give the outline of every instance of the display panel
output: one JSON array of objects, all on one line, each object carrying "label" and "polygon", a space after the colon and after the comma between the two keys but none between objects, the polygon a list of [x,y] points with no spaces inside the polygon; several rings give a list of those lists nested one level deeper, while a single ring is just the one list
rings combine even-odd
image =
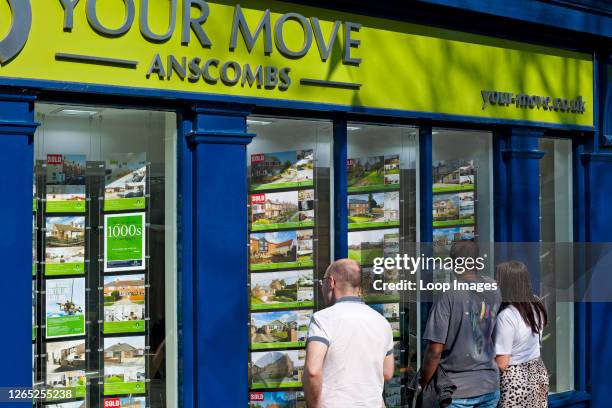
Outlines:
[{"label": "display panel", "polygon": [[417,129],[412,127],[376,125],[363,123],[348,123],[348,134],[347,186],[348,194],[347,206],[348,214],[348,257],[360,263],[362,267],[362,292],[364,301],[389,321],[396,341],[394,350],[396,363],[396,371],[393,379],[385,383],[384,396],[386,407],[399,407],[406,403],[403,399],[402,392],[405,382],[411,380],[404,375],[409,371],[415,372],[418,354],[417,347],[418,321],[416,296],[382,287],[384,283],[398,282],[403,279],[414,280],[414,275],[404,275],[394,268],[386,268],[378,274],[372,267],[377,258],[392,257],[402,254],[413,255],[416,248],[417,237],[416,198],[417,176]]},{"label": "display panel", "polygon": [[307,329],[317,300],[314,282],[323,273],[329,262],[329,221],[331,126],[330,122],[254,117],[248,119],[249,130],[258,135],[248,147],[249,211],[249,265],[250,343],[251,355],[249,363],[250,392],[249,401],[252,408],[305,407],[305,402],[301,391]]},{"label": "display panel", "polygon": [[[433,206],[432,210],[433,226],[433,255],[439,257],[447,257],[454,242],[465,240],[472,240],[477,242],[487,265],[484,270],[492,276],[492,270],[488,265],[492,260],[493,251],[490,245],[493,239],[492,204],[493,200],[492,157],[492,134],[487,132],[441,129],[432,129],[432,178]],[[449,282],[454,278],[451,270],[440,269],[431,271],[435,282]]]},{"label": "display panel", "polygon": [[176,286],[176,243],[169,231],[175,230],[176,204],[175,177],[176,119],[174,114],[105,108],[37,104],[37,117],[41,124],[35,136],[36,159],[33,210],[33,383],[42,390],[57,390],[44,401],[35,401],[36,406],[83,407],[87,406],[142,407],[176,406],[177,402],[176,296],[166,289]]}]

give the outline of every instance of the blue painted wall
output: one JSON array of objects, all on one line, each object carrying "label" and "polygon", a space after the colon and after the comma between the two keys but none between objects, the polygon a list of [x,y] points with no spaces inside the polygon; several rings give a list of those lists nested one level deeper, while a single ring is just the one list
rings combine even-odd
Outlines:
[{"label": "blue painted wall", "polygon": [[[0,213],[3,219],[2,224],[3,238],[0,242],[0,258],[3,264],[2,270],[3,292],[0,298],[0,308],[3,312],[2,324],[3,332],[0,336],[0,349],[3,353],[0,375],[0,386],[5,387],[32,387],[32,320],[31,311],[32,275],[32,222],[33,136],[36,126],[33,120],[33,97],[20,94],[0,93],[0,152],[4,169],[0,174],[0,188],[4,193],[0,205]],[[31,406],[31,402],[11,404],[11,406]]]}]

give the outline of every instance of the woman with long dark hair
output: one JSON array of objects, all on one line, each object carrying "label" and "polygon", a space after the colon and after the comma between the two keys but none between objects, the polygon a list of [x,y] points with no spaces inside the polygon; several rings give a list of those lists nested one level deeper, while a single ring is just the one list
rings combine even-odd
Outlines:
[{"label": "woman with long dark hair", "polygon": [[499,408],[540,408],[548,406],[547,401],[549,386],[549,378],[545,367],[540,355],[540,344],[541,334],[547,322],[547,314],[544,306],[540,299],[534,295],[528,270],[525,264],[517,261],[503,262],[497,266],[497,281],[502,297],[502,305],[497,318],[495,333],[495,344],[496,360],[501,372]]}]

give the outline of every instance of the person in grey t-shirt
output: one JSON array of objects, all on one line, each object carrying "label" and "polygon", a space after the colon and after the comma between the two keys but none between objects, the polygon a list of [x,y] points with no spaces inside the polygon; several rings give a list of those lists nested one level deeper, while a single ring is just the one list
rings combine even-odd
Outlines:
[{"label": "person in grey t-shirt", "polygon": [[[421,386],[423,387],[431,380],[439,365],[443,367],[450,379],[457,388],[452,396],[453,401],[449,408],[496,408],[499,398],[499,370],[494,360],[495,351],[492,337],[501,300],[499,290],[487,290],[480,292],[473,290],[450,290],[445,292],[434,304],[429,316],[423,338],[429,341],[422,368]],[[478,245],[472,241],[460,241],[453,244],[450,256],[454,258],[478,258]],[[457,275],[458,282],[475,283],[495,283],[492,279],[479,275],[475,269]]]}]

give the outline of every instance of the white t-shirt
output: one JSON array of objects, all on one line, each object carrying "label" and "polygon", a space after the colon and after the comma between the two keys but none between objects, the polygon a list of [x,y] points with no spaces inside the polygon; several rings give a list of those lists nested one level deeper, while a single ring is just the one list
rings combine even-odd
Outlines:
[{"label": "white t-shirt", "polygon": [[323,368],[323,379],[321,399],[321,408],[340,408],[353,407],[376,408],[383,406],[383,362],[386,356],[393,353],[393,334],[389,322],[377,312],[365,304],[357,297],[343,297],[332,306],[314,313],[308,331],[308,342],[319,341],[328,346]]},{"label": "white t-shirt", "polygon": [[534,334],[531,329],[525,322],[516,308],[512,306],[508,306],[497,315],[497,320],[495,328],[495,350],[497,355],[511,355],[509,365],[516,365],[524,363],[540,357],[540,347],[539,334]]}]

